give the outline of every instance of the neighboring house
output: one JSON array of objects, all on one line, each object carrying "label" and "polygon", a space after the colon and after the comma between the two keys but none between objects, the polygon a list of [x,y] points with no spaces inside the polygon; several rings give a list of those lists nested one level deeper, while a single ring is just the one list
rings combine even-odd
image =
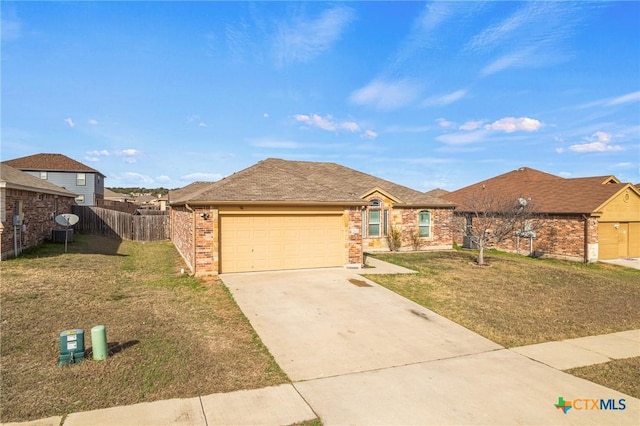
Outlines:
[{"label": "neighboring house", "polygon": [[64,188],[76,194],[76,201],[77,205],[94,206],[102,206],[104,198],[104,175],[98,171],[66,156],[61,154],[42,153],[5,161],[4,163],[31,175]]},{"label": "neighboring house", "polygon": [[112,210],[114,210],[132,214],[137,210],[138,206],[131,201],[133,198],[125,194],[117,193],[105,187],[104,194],[104,198],[100,206]]},{"label": "neighboring house", "polygon": [[[457,204],[456,217],[467,221],[466,226],[473,226],[473,212],[477,210],[472,202],[480,193],[500,199],[526,200],[535,214],[535,228],[523,231],[532,231],[533,241],[516,236],[502,243],[499,248],[538,255],[545,255],[589,262],[605,259],[640,256],[640,190],[632,184],[621,183],[615,176],[603,176],[567,179],[525,167],[443,195],[447,199]],[[463,242],[462,226],[458,226],[454,238],[459,245]],[[534,253],[529,252],[532,246]]]},{"label": "neighboring house", "polygon": [[450,192],[449,191],[442,189],[439,188],[425,192],[425,194],[431,196],[440,198],[444,198],[442,197]]},{"label": "neighboring house", "polygon": [[416,236],[418,249],[452,248],[453,203],[337,164],[267,159],[214,183],[197,183],[170,193],[172,240],[192,271],[198,275],[251,271],[362,265],[364,252],[388,250],[387,235],[394,229],[402,231],[402,250],[415,249],[411,236]]},{"label": "neighboring house", "polygon": [[105,188],[104,191],[104,200],[114,201],[119,202],[127,202],[131,201],[132,197],[131,197],[126,194],[118,193],[107,188]]},{"label": "neighboring house", "polygon": [[0,163],[0,213],[1,219],[0,228],[1,240],[0,253],[3,260],[9,257],[17,256],[23,249],[37,245],[51,238],[53,229],[63,229],[55,223],[55,217],[60,214],[71,213],[71,207],[74,203],[75,194],[65,189],[11,167],[6,164]]}]

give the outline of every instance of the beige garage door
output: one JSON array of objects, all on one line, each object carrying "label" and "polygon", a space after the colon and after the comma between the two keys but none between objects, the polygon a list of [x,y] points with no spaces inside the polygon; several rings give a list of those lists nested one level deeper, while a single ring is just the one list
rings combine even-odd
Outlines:
[{"label": "beige garage door", "polygon": [[324,267],[342,266],[346,263],[345,242],[342,215],[255,215],[221,216],[220,235],[221,273]]},{"label": "beige garage door", "polygon": [[628,257],[636,257],[640,256],[640,224],[632,222],[604,222],[598,224],[599,256],[600,259],[610,259]]}]

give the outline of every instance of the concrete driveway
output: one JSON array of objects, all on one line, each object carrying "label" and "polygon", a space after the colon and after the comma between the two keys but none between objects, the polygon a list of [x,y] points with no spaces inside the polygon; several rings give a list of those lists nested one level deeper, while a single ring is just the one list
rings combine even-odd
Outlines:
[{"label": "concrete driveway", "polygon": [[[396,294],[361,277],[354,271],[336,268],[311,270],[234,274],[221,276],[238,304],[278,363],[294,382],[294,387],[325,424],[634,424],[640,419],[640,401],[606,388],[569,375],[504,348]],[[626,410],[573,410],[565,414],[554,406],[560,396],[565,400],[586,399],[626,399]]]}]

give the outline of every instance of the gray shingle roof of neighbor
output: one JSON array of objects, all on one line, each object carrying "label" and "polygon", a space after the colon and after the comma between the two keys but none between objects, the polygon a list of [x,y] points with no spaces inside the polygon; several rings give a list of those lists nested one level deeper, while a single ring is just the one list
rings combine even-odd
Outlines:
[{"label": "gray shingle roof of neighbor", "polygon": [[25,190],[75,198],[76,195],[62,187],[53,184],[49,182],[23,172],[4,163],[0,163],[0,187],[1,187]]},{"label": "gray shingle roof of neighbor", "polygon": [[443,197],[458,204],[457,211],[473,211],[474,207],[469,204],[481,190],[498,198],[508,198],[516,200],[520,197],[531,199],[533,210],[542,213],[553,213],[564,214],[577,213],[586,214],[594,212],[612,197],[625,188],[633,188],[633,185],[620,183],[614,176],[600,176],[568,179],[525,167],[494,177],[443,195]]},{"label": "gray shingle roof of neighbor", "polygon": [[193,203],[261,202],[268,203],[334,203],[360,205],[364,204],[363,197],[373,190],[380,190],[397,200],[397,204],[454,208],[454,203],[412,189],[335,163],[321,162],[295,161],[269,158],[223,179],[189,192],[181,192],[179,198],[171,197],[172,204]]},{"label": "gray shingle roof of neighbor", "polygon": [[20,170],[31,171],[53,171],[76,172],[96,173],[104,177],[101,172],[66,156],[61,154],[51,153],[41,153],[4,161],[4,163]]}]

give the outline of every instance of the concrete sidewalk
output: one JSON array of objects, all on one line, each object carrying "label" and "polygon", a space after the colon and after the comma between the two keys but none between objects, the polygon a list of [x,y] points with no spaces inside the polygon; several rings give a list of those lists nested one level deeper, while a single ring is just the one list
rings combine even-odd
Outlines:
[{"label": "concrete sidewalk", "polygon": [[557,369],[563,370],[606,362],[613,360],[640,356],[640,330],[631,330],[611,334],[578,338],[559,341],[549,342],[526,346],[513,348],[511,350],[527,357],[545,364]]}]

